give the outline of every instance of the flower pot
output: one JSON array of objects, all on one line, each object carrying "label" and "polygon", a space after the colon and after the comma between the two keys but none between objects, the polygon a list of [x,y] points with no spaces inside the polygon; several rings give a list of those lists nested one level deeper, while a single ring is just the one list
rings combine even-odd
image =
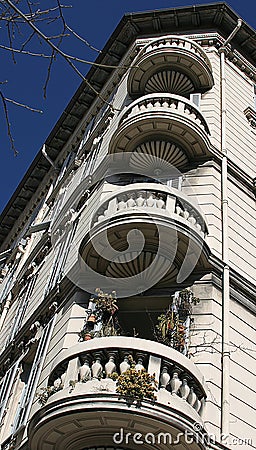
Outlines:
[{"label": "flower pot", "polygon": [[91,314],[88,319],[87,322],[90,323],[91,323],[95,324],[96,320],[96,316],[93,314]]},{"label": "flower pot", "polygon": [[86,333],[84,336],[84,341],[87,341],[92,339],[92,337],[90,333]]}]

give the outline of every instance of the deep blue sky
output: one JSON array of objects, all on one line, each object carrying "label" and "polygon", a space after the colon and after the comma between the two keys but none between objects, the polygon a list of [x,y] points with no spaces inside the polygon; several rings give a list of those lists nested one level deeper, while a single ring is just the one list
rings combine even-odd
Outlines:
[{"label": "deep blue sky", "polygon": [[[47,99],[43,99],[42,86],[46,77],[47,65],[45,61],[31,56],[20,56],[14,66],[9,53],[0,49],[1,70],[0,81],[8,79],[8,85],[1,86],[6,96],[43,110],[43,114],[38,114],[10,105],[9,112],[16,146],[19,151],[19,155],[14,157],[8,141],[2,108],[0,112],[0,129],[1,141],[0,153],[1,157],[0,174],[1,191],[0,202],[0,211],[2,211],[36,154],[39,150],[81,81],[68,65],[58,59],[54,66],[48,90]],[[212,3],[208,0],[198,0],[194,1],[186,0],[94,0],[63,0],[62,3],[68,5],[73,4],[72,9],[66,10],[66,19],[73,28],[95,46],[101,49],[122,17],[127,12],[131,12],[182,6],[193,4],[203,4]],[[256,0],[229,0],[229,4],[251,27],[256,28]],[[74,43],[66,46],[70,52],[86,59],[94,60],[98,54],[84,47],[74,47]],[[5,38],[5,30],[3,26],[0,30],[0,44]],[[45,0],[37,3],[44,5],[51,0]],[[83,66],[84,75],[89,67]]]}]

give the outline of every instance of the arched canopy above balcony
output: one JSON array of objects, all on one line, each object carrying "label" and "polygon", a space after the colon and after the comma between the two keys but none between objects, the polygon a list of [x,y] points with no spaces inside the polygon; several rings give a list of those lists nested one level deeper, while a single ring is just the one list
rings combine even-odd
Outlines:
[{"label": "arched canopy above balcony", "polygon": [[174,93],[180,95],[187,95],[196,92],[204,92],[212,88],[214,83],[212,74],[212,70],[210,62],[206,54],[200,46],[194,40],[179,36],[167,36],[163,38],[158,38],[145,46],[141,51],[135,62],[136,68],[131,69],[128,79],[128,92],[133,97],[137,97],[152,92],[165,92]]},{"label": "arched canopy above balcony", "polygon": [[169,151],[158,149],[153,150],[148,147],[150,154],[166,160],[166,158],[172,159],[171,152],[177,152],[177,147],[182,151],[187,159],[192,161],[197,160],[206,159],[211,156],[209,134],[210,134],[208,126],[203,116],[197,107],[186,98],[172,94],[148,94],[130,104],[125,110],[120,119],[119,126],[113,135],[109,145],[109,154],[128,152],[133,152],[144,143],[155,141],[169,142],[176,145],[176,149],[170,146]]}]

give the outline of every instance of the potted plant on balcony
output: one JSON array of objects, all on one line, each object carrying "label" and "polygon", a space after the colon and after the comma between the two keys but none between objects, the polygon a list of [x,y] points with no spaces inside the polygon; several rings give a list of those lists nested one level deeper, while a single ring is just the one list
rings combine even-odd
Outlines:
[{"label": "potted plant on balcony", "polygon": [[41,392],[37,393],[37,397],[40,404],[43,406],[45,405],[49,397],[59,391],[63,389],[63,384],[60,378],[58,378],[54,383],[53,385],[41,388],[40,389]]},{"label": "potted plant on balcony", "polygon": [[118,321],[117,315],[118,311],[116,291],[112,291],[111,293],[105,293],[99,288],[97,288],[94,295],[90,298],[88,312],[86,321],[85,319],[85,324],[82,330],[78,333],[80,340],[89,340],[95,337],[111,336],[120,334],[121,328]]},{"label": "potted plant on balcony", "polygon": [[78,334],[81,341],[87,341],[93,339],[94,335],[94,333],[90,330],[85,327],[78,333]]},{"label": "potted plant on balcony", "polygon": [[117,381],[116,384],[116,391],[119,395],[119,399],[124,398],[129,406],[134,403],[139,407],[144,399],[155,401],[156,397],[154,393],[157,389],[157,383],[154,375],[150,375],[145,369],[136,369],[136,364],[131,355],[130,354],[128,358],[130,366],[127,370],[119,375],[115,374],[112,374],[112,378]]},{"label": "potted plant on balcony", "polygon": [[199,299],[194,296],[193,292],[189,289],[185,289],[181,291],[177,291],[173,297],[173,300],[168,309],[159,316],[157,320],[158,322],[154,329],[154,334],[157,341],[169,346],[186,355],[188,350],[188,339],[191,320],[192,306],[198,303]]}]

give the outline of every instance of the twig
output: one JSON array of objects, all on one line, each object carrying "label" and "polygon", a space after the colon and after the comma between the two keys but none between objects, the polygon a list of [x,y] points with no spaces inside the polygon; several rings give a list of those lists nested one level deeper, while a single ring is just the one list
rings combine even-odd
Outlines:
[{"label": "twig", "polygon": [[47,75],[45,83],[43,87],[44,98],[46,99],[47,95],[47,88],[50,78],[51,71],[52,65],[55,59],[55,52],[53,49],[50,61],[48,65],[47,71]]},{"label": "twig", "polygon": [[98,49],[93,46],[86,40],[79,35],[70,27],[66,24],[66,28],[78,39],[80,40],[84,43],[91,49],[99,53],[101,53],[101,50]]},{"label": "twig", "polygon": [[20,50],[23,51],[24,47],[28,44],[35,34],[35,32],[34,30],[22,45]]},{"label": "twig", "polygon": [[53,43],[49,39],[43,32],[34,25],[18,7],[9,0],[5,0],[8,5],[21,17],[22,17],[27,24],[56,52],[61,55],[77,74],[87,85],[95,94],[97,96],[105,103],[112,107],[112,105],[107,102],[102,96],[84,76],[79,70],[73,63],[72,60],[79,62],[83,62],[92,65],[102,67],[116,68],[116,66],[110,66],[94,63],[76,58],[72,57],[64,52]]},{"label": "twig", "polygon": [[42,53],[35,53],[28,51],[27,51],[16,49],[0,44],[0,48],[8,51],[12,51],[13,52],[22,54],[32,56],[36,56],[44,58],[46,58],[50,59],[51,57],[50,55],[46,55]]},{"label": "twig", "polygon": [[29,110],[33,112],[41,113],[42,115],[43,111],[35,108],[33,108],[25,104],[20,103],[12,99],[6,98],[5,96],[5,101],[8,102],[9,102],[17,106],[19,106]]},{"label": "twig", "polygon": [[18,155],[18,152],[15,146],[14,141],[12,134],[11,129],[8,112],[8,108],[7,107],[5,98],[2,92],[0,90],[0,96],[2,100],[4,111],[7,127],[7,131],[12,149],[14,153],[14,157]]},{"label": "twig", "polygon": [[9,42],[11,53],[14,65],[15,63],[16,65],[16,59],[15,61],[14,53],[12,47],[12,39],[10,29],[10,24],[11,23],[7,22],[7,30]]}]

